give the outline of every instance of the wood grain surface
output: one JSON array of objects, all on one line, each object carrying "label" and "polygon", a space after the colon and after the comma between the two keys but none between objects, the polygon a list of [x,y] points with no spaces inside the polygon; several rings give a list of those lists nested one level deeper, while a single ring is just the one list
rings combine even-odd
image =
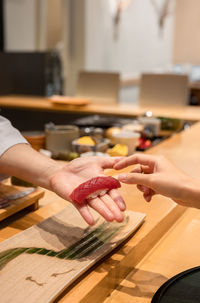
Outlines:
[{"label": "wood grain surface", "polygon": [[[0,221],[5,219],[25,208],[29,207],[33,208],[29,210],[36,210],[38,207],[38,200],[44,196],[44,190],[38,188],[33,192],[25,197],[9,201],[8,206],[4,207],[0,209]],[[13,186],[1,183],[0,186],[0,197],[4,197],[6,198],[7,196],[19,193],[25,190],[27,190],[27,188],[23,187]]]},{"label": "wood grain surface", "polygon": [[[94,266],[84,275],[63,292],[56,302],[63,303],[79,302],[84,303],[90,302],[101,303],[107,298],[112,298],[114,302],[128,302],[149,303],[153,294],[159,286],[169,277],[184,269],[185,266],[192,266],[199,262],[199,243],[198,239],[199,221],[199,216],[192,212],[187,218],[188,210],[178,205],[168,198],[158,195],[154,197],[151,203],[146,203],[143,198],[141,193],[133,186],[123,184],[120,190],[126,202],[128,210],[145,213],[147,214],[145,222],[133,237],[130,237],[126,243],[121,246],[106,258],[99,262]],[[200,178],[200,159],[199,155],[200,145],[200,140],[198,140],[200,132],[200,122],[186,131],[179,133],[162,143],[150,149],[147,153],[152,154],[160,154],[164,155],[172,161],[182,170],[194,177]],[[4,241],[17,234],[55,214],[59,211],[64,210],[68,202],[63,200],[51,192],[46,191],[45,197],[41,199],[41,207],[37,210],[12,220],[8,220],[6,225],[1,224],[0,237],[0,241]],[[108,169],[107,174],[112,175],[118,173]],[[151,248],[155,252],[150,260],[148,254],[151,253]],[[134,280],[130,277],[137,272],[137,276]],[[132,170],[130,167],[123,171]],[[68,218],[65,218],[65,222],[68,222]],[[135,290],[132,289],[135,282]],[[125,286],[121,291],[120,288],[124,285]],[[37,283],[45,282],[41,280]],[[172,251],[174,246],[175,252]],[[34,283],[28,280],[27,282]]]},{"label": "wood grain surface", "polygon": [[163,106],[155,106],[151,105],[147,106],[140,106],[136,104],[132,105],[123,103],[113,105],[97,104],[90,104],[80,107],[72,105],[68,105],[56,104],[52,105],[47,99],[43,97],[21,96],[0,96],[0,106],[7,108],[14,108],[36,110],[61,112],[81,114],[98,114],[119,116],[130,117],[138,116],[143,115],[147,111],[152,111],[154,116],[161,116],[165,117],[178,118],[188,120],[196,121],[200,120],[200,106],[181,106],[177,107]]},{"label": "wood grain surface", "polygon": [[92,101],[88,98],[74,97],[66,96],[54,95],[46,99],[52,104],[71,105],[79,106],[83,106],[91,103]]},{"label": "wood grain surface", "polygon": [[52,302],[60,292],[61,292],[96,262],[112,250],[135,231],[140,226],[144,220],[145,214],[128,211],[124,223],[109,223],[105,222],[94,213],[96,220],[96,225],[91,228],[80,218],[80,216],[72,206],[68,206],[65,210],[56,215],[5,241],[0,244],[0,270],[1,280],[0,289],[1,297],[4,303],[11,302],[20,303],[24,301],[41,303]]},{"label": "wood grain surface", "polygon": [[190,268],[199,266],[200,244],[198,240],[200,227],[200,211],[196,209],[188,209],[184,214],[171,228],[162,238],[159,242],[140,263],[137,264],[132,270],[120,283],[108,298],[103,303],[124,303],[128,302],[133,303],[150,303],[154,294],[162,284],[175,275]]}]

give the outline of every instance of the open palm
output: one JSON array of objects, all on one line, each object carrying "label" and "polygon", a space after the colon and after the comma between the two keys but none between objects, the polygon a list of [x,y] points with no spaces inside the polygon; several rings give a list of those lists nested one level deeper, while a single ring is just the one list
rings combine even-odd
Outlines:
[{"label": "open palm", "polygon": [[[108,168],[112,168],[119,160],[119,158],[99,157],[89,157],[87,158],[79,158],[72,161],[68,164],[63,167],[51,177],[51,186],[53,191],[57,193],[61,197],[70,201],[69,196],[74,189],[82,183],[92,178],[97,176],[104,175],[104,169]],[[125,209],[125,204],[118,190],[112,189],[109,193],[97,198],[89,200],[88,202],[81,205],[74,204],[82,216],[88,224],[92,225],[95,222],[89,210],[88,205],[94,209],[100,214],[108,221],[116,220],[120,222],[124,219],[122,213]]]}]

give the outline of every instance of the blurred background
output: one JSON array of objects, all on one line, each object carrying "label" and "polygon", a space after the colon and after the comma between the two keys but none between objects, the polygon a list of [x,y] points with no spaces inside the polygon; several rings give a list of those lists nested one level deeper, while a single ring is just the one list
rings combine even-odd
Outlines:
[{"label": "blurred background", "polygon": [[[199,17],[200,7],[200,0],[41,0],[0,0],[0,77],[1,113],[11,120],[14,126],[23,131],[27,139],[36,140],[36,149],[39,150],[41,146],[52,152],[54,156],[66,159],[65,155],[66,151],[75,152],[76,156],[86,152],[101,152],[111,155],[126,155],[138,150],[145,150],[164,140],[174,133],[190,126],[193,122],[183,120],[180,114],[185,105],[200,105],[200,21]],[[133,108],[127,109],[125,116],[121,111],[120,105],[140,106],[140,112],[135,112]],[[182,106],[182,110],[178,109],[174,115],[167,114],[174,106]],[[75,110],[68,110],[70,105],[78,105]],[[37,137],[36,131],[42,131],[42,137]],[[97,104],[101,106],[100,113],[97,107],[91,107]],[[159,110],[160,114],[155,114],[155,105]],[[87,112],[88,101],[92,105]],[[80,106],[86,105],[85,113]],[[32,131],[28,135],[25,131]],[[164,105],[166,109],[160,110]]]},{"label": "blurred background", "polygon": [[[0,0],[0,12],[1,16],[0,33],[0,45],[1,51],[0,62],[1,66],[0,75],[1,82],[0,89],[0,94],[11,93],[23,93],[48,96],[55,94],[75,95],[77,88],[78,75],[81,70],[90,71],[116,72],[120,74],[120,87],[119,98],[120,102],[137,103],[139,91],[139,80],[142,73],[165,73],[188,74],[191,81],[198,81],[200,77],[200,40],[199,35],[200,23],[199,18],[200,4],[199,0],[73,0]],[[14,80],[17,76],[17,85],[5,83],[5,78],[12,74]],[[32,70],[32,85],[28,84],[27,75]],[[21,78],[26,79],[22,89],[19,84]],[[8,70],[10,75],[5,75]]]}]

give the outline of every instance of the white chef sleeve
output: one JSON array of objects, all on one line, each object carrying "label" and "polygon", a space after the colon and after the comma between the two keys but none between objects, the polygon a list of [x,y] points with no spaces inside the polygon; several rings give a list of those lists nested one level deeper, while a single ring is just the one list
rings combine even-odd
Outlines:
[{"label": "white chef sleeve", "polygon": [[28,144],[28,142],[26,140],[20,133],[17,129],[13,127],[9,120],[8,120],[2,116],[0,116],[0,156],[7,150],[14,145],[22,143],[24,143]]}]

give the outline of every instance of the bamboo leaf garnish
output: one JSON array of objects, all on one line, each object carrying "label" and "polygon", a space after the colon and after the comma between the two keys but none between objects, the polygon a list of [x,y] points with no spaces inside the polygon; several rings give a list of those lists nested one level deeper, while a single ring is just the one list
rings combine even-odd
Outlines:
[{"label": "bamboo leaf garnish", "polygon": [[71,260],[84,258],[100,249],[103,245],[110,241],[113,237],[117,235],[122,228],[128,223],[129,218],[128,215],[122,223],[112,223],[104,222],[95,228],[91,229],[92,228],[86,228],[81,239],[77,240],[77,241],[67,248],[60,251],[49,250],[45,248],[29,247],[20,247],[9,249],[0,253],[0,270],[8,263],[20,255],[24,253],[29,254],[35,254],[44,255],[50,257],[54,257],[62,259],[67,259]]}]

